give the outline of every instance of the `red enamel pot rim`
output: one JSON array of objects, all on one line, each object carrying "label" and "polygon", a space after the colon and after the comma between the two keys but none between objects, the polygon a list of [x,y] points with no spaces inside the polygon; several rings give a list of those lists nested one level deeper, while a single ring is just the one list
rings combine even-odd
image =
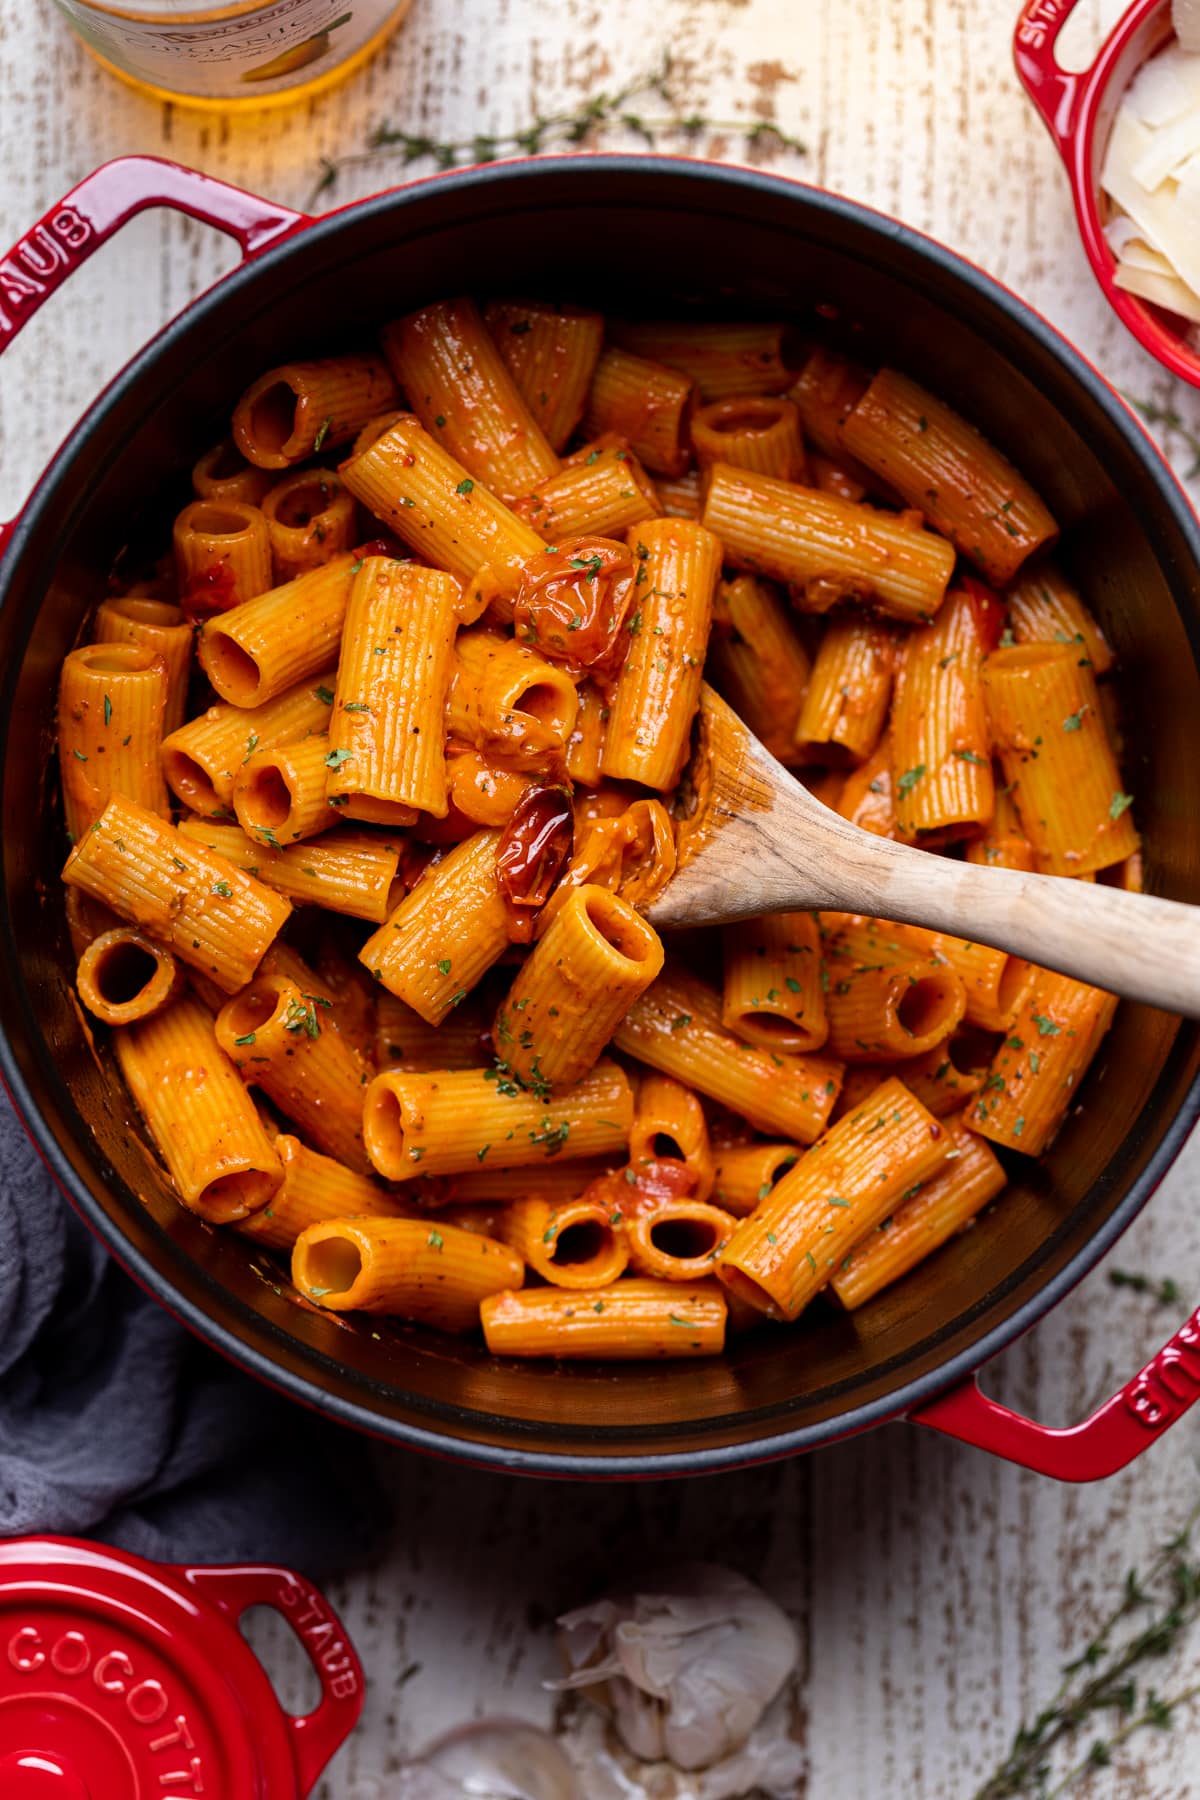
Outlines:
[{"label": "red enamel pot rim", "polygon": [[1200,386],[1200,353],[1187,344],[1188,322],[1116,286],[1116,260],[1104,236],[1099,174],[1111,125],[1123,93],[1141,66],[1171,39],[1170,0],[1136,0],[1115,26],[1090,67],[1078,73],[1062,68],[1055,55],[1056,42],[1080,0],[1026,0],[1014,31],[1014,59],[1017,72],[1059,150],[1070,181],[1082,243],[1096,279],[1113,310],[1144,348],[1172,373],[1194,386]]},{"label": "red enamel pot rim", "polygon": [[[88,500],[142,429],[138,407],[159,385],[185,384],[179,366],[220,344],[236,348],[245,322],[277,308],[367,245],[433,244],[473,220],[479,234],[508,232],[523,217],[531,234],[544,210],[628,216],[631,226],[687,216],[686,230],[745,229],[827,247],[831,257],[852,255],[949,321],[962,315],[1033,383],[1074,416],[1072,430],[1116,467],[1146,554],[1170,577],[1171,619],[1191,666],[1200,660],[1200,530],[1178,483],[1123,401],[1052,327],[968,262],[915,232],[852,202],[760,172],[678,159],[590,156],[536,159],[444,174],[352,205],[316,223],[196,173],[150,158],[126,158],[86,179],[14,248],[6,267],[37,270],[20,308],[8,288],[0,302],[0,347],[81,262],[140,209],[164,203],[232,233],[251,259],[170,323],[106,390],[53,461],[11,533],[0,571],[0,689],[0,722],[20,712],[31,627],[64,540],[77,529]],[[1157,1077],[1158,1114],[1131,1152],[1130,1175],[1111,1178],[1084,1232],[1078,1207],[1038,1257],[952,1321],[952,1349],[931,1331],[911,1358],[872,1364],[878,1390],[846,1405],[835,1381],[820,1393],[743,1409],[698,1428],[630,1425],[611,1437],[564,1406],[549,1424],[481,1403],[478,1366],[458,1405],[384,1394],[380,1365],[358,1374],[336,1322],[318,1321],[229,1290],[218,1251],[202,1260],[187,1217],[164,1224],[141,1203],[121,1212],[112,1194],[122,1177],[80,1120],[70,1088],[49,1052],[22,965],[19,882],[10,877],[0,904],[0,1070],[41,1152],[73,1203],[133,1275],[202,1337],[265,1381],[349,1424],[414,1447],[495,1468],[568,1477],[617,1478],[699,1473],[795,1453],[903,1415],[1065,1479],[1091,1479],[1127,1464],[1200,1393],[1196,1320],[1093,1417],[1069,1431],[1049,1431],[980,1396],[973,1371],[1043,1315],[1099,1258],[1147,1201],[1200,1113],[1200,1046],[1190,1026],[1176,1033]],[[19,793],[19,746],[10,729],[4,774],[9,793]],[[9,840],[10,861],[35,851]]]}]

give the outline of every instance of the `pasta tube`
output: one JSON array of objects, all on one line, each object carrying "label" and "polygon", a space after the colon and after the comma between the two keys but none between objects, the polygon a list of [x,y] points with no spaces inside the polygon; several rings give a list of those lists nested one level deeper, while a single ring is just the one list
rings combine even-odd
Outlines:
[{"label": "pasta tube", "polygon": [[1111,670],[1115,658],[1102,630],[1073,585],[1052,561],[1042,560],[1023,571],[1007,593],[1007,622],[1015,644],[1054,643],[1076,646],[1078,656],[1085,659],[1097,678]]},{"label": "pasta tube", "polygon": [[825,611],[839,598],[870,599],[881,611],[910,623],[928,621],[942,604],[954,565],[954,548],[942,538],[903,517],[720,463],[713,465],[702,516],[703,524],[723,542],[726,559],[741,568],[794,585],[805,610]]},{"label": "pasta tube", "polygon": [[885,729],[873,754],[846,777],[836,798],[835,811],[863,829],[885,838],[894,838],[896,834],[891,733]]},{"label": "pasta tube", "polygon": [[166,660],[150,649],[133,644],[100,644],[74,650],[63,660],[58,697],[58,748],[66,828],[72,843],[77,842],[103,811],[111,796],[119,792],[154,814],[169,815],[169,801],[158,757],[168,688]]},{"label": "pasta tube", "polygon": [[161,656],[167,666],[167,692],[162,721],[164,738],[182,726],[185,715],[188,683],[191,669],[193,634],[179,607],[150,597],[129,595],[104,602],[97,610],[95,622],[96,639],[99,644],[132,644]]},{"label": "pasta tube", "polygon": [[485,1340],[492,1355],[553,1358],[561,1360],[658,1360],[722,1354],[728,1307],[716,1283],[706,1282],[689,1285],[625,1278],[607,1289],[589,1292],[585,1298],[553,1288],[505,1292],[483,1301],[480,1311]]},{"label": "pasta tube", "polygon": [[829,745],[845,751],[858,762],[870,757],[877,747],[886,720],[896,658],[896,633],[886,622],[851,613],[832,617],[820,642],[794,729],[794,746],[801,750]]},{"label": "pasta tube", "polygon": [[566,740],[565,757],[567,773],[574,784],[594,787],[600,785],[601,768],[609,711],[602,694],[595,684],[585,679],[577,689],[577,709],[574,726]]},{"label": "pasta tube", "polygon": [[966,859],[970,862],[983,865],[1004,867],[1031,872],[1035,870],[1036,860],[1032,846],[1022,827],[1010,789],[1006,784],[994,783],[995,800],[993,816],[980,835],[969,842],[966,849]]},{"label": "pasta tube", "polygon": [[514,503],[514,510],[551,543],[586,535],[620,539],[631,526],[663,512],[655,487],[624,439],[611,434],[583,447],[565,460],[561,470]]},{"label": "pasta tube", "polygon": [[289,1134],[276,1135],[273,1144],[283,1166],[283,1181],[266,1207],[238,1225],[238,1233],[269,1249],[290,1251],[302,1231],[315,1224],[352,1217],[412,1217],[415,1210],[357,1172],[303,1144],[299,1138]]},{"label": "pasta tube", "polygon": [[613,1035],[613,1046],[740,1113],[758,1130],[809,1144],[821,1134],[833,1109],[841,1079],[842,1064],[818,1055],[785,1057],[741,1043],[721,1028],[721,997],[679,966],[668,963],[662,975],[632,1007]]},{"label": "pasta tube", "polygon": [[279,976],[261,976],[224,1005],[214,1022],[218,1043],[248,1083],[259,1087],[317,1149],[363,1174],[370,1169],[363,1148],[361,1119],[364,1089],[369,1078],[364,1062],[338,1028],[337,1008]]},{"label": "pasta tube", "polygon": [[448,571],[467,587],[469,597],[478,592],[480,601],[470,604],[471,617],[478,616],[492,593],[479,588],[474,579],[485,566],[498,589],[511,596],[520,585],[524,561],[546,549],[540,536],[459,463],[410,415],[406,415],[367,449],[342,466],[340,473],[348,489],[429,564]]},{"label": "pasta tube", "polygon": [[349,816],[387,824],[411,823],[413,808],[444,818],[448,810],[443,721],[452,672],[459,597],[458,582],[444,573],[379,557],[366,557],[356,575],[346,613],[329,741],[327,790],[331,803],[340,805]]},{"label": "pasta tube", "polygon": [[785,1143],[757,1143],[724,1147],[717,1151],[713,1197],[715,1204],[729,1214],[739,1217],[747,1216],[768,1197],[781,1178],[800,1161],[805,1152],[797,1145]]},{"label": "pasta tube", "polygon": [[419,1175],[451,1174],[474,1169],[487,1159],[494,1168],[526,1166],[535,1189],[538,1168],[549,1159],[587,1157],[627,1147],[634,1103],[627,1078],[613,1062],[604,1059],[574,1088],[565,1088],[552,1099],[521,1089],[497,1069],[420,1072],[386,1071],[375,1078],[367,1092],[363,1122],[364,1140],[372,1163],[386,1179],[400,1181]]},{"label": "pasta tube", "polygon": [[663,949],[656,931],[624,900],[600,886],[587,885],[573,889],[522,966],[497,1014],[493,1036],[496,1056],[524,1084],[545,1091],[578,1082],[597,1061],[621,1019],[662,970]]},{"label": "pasta tube", "polygon": [[799,911],[741,921],[723,929],[724,975],[722,1022],[726,1030],[750,1044],[794,1053],[820,1050],[828,1036],[819,930],[811,913]]},{"label": "pasta tube", "polygon": [[473,300],[461,297],[432,303],[384,328],[382,341],[388,362],[422,425],[452,456],[505,502],[525,493],[558,470],[558,460],[516,384]]},{"label": "pasta tube", "polygon": [[178,828],[182,836],[205,845],[297,905],[308,905],[382,924],[393,904],[399,858],[399,840],[346,828],[336,829],[297,845],[275,849],[247,837],[240,827],[197,817],[183,818]]},{"label": "pasta tube", "polygon": [[806,441],[825,457],[839,461],[846,475],[864,490],[879,486],[872,471],[849,455],[842,438],[842,426],[870,384],[871,376],[866,369],[833,351],[818,347],[809,355],[799,375],[786,392],[798,408]]},{"label": "pasta tube", "polygon": [[275,479],[271,472],[247,463],[231,439],[224,439],[213,446],[200,457],[193,466],[192,483],[196,498],[217,503],[237,501],[258,507]]},{"label": "pasta tube", "polygon": [[[536,1188],[539,1196],[553,1205],[580,1198],[597,1179],[609,1176],[625,1154],[622,1149],[607,1156],[548,1162],[537,1167]],[[455,1201],[466,1207],[483,1203],[503,1203],[523,1198],[530,1192],[531,1178],[527,1168],[522,1166],[503,1169],[491,1168],[487,1158],[478,1168],[456,1174],[448,1179]]]},{"label": "pasta tube", "polygon": [[790,482],[806,482],[808,471],[797,409],[787,398],[763,396],[739,396],[710,403],[695,411],[691,427],[692,445],[702,469],[721,461]]},{"label": "pasta tube", "polygon": [[479,831],[453,848],[443,861],[429,868],[381,929],[369,938],[358,955],[372,976],[431,1025],[439,1025],[466,996],[511,942],[508,906],[497,882],[495,860],[500,832]]},{"label": "pasta tube", "polygon": [[269,534],[274,584],[283,584],[351,549],[357,538],[357,508],[354,500],[335,474],[324,470],[293,473],[274,485],[261,503]]},{"label": "pasta tube", "polygon": [[287,901],[228,861],[183,836],[172,825],[122,797],[114,795],[99,818],[71,852],[63,871],[63,881],[84,891],[171,948],[180,960],[209,976],[227,994],[246,985],[292,909]]},{"label": "pasta tube", "polygon": [[634,1167],[642,1163],[670,1159],[683,1163],[693,1177],[691,1196],[700,1201],[709,1200],[714,1184],[714,1159],[703,1108],[696,1094],[676,1080],[652,1070],[645,1073],[637,1084],[634,1120],[629,1142],[629,1162]]},{"label": "pasta tube", "polygon": [[602,314],[575,307],[554,305],[539,301],[493,300],[484,309],[484,320],[524,401],[553,449],[560,453],[580,421],[605,334]]},{"label": "pasta tube", "polygon": [[481,1301],[498,1292],[519,1288],[525,1272],[515,1251],[491,1238],[431,1220],[368,1218],[323,1222],[305,1228],[293,1248],[292,1277],[297,1290],[313,1303],[336,1312],[357,1311],[385,1314],[432,1325],[445,1332],[465,1333],[478,1328]]},{"label": "pasta tube", "polygon": [[697,708],[712,615],[713,596],[721,568],[721,545],[708,531],[690,522],[665,519],[647,522],[630,533],[638,564],[632,615],[626,620],[630,643],[612,692],[601,769],[610,778],[636,780],[647,786],[667,791],[676,785],[688,755],[692,725]]},{"label": "pasta tube", "polygon": [[327,731],[334,693],[335,671],[327,669],[314,680],[301,682],[261,706],[247,709],[227,704],[214,705],[163,740],[160,753],[163,771],[170,789],[182,803],[197,813],[208,815],[228,813],[237,775],[256,752],[281,746]]},{"label": "pasta tube", "polygon": [[160,1153],[185,1207],[213,1223],[231,1223],[264,1208],[282,1181],[282,1166],[245,1087],[217,1041],[211,1016],[200,1001],[186,992],[168,1007],[135,1024],[120,1027],[114,1034],[114,1047],[122,1075]]},{"label": "pasta tube", "polygon": [[1010,581],[1029,556],[1058,537],[1058,524],[1030,485],[986,439],[948,406],[906,376],[888,368],[880,371],[841,425],[840,440],[855,457],[884,479],[995,583]]},{"label": "pasta tube", "polygon": [[920,1105],[899,1079],[889,1078],[854,1112],[840,1119],[791,1171],[784,1175],[751,1215],[740,1223],[718,1259],[718,1275],[738,1297],[775,1317],[795,1319],[831,1277],[850,1250],[878,1225],[910,1190],[927,1181],[943,1164],[952,1143],[948,1130]]},{"label": "pasta tube", "polygon": [[610,432],[621,435],[647,470],[674,478],[683,475],[690,460],[689,428],[696,390],[691,379],[666,365],[611,347],[601,354],[594,372],[584,419],[584,434],[591,439]]},{"label": "pasta tube", "polygon": [[492,1061],[491,1018],[475,996],[459,1003],[439,1026],[432,1026],[407,1005],[377,983],[375,998],[375,1061],[378,1068],[397,1067],[408,1070],[479,1068]]},{"label": "pasta tube", "polygon": [[687,1197],[658,1203],[653,1209],[639,1210],[625,1222],[629,1265],[635,1275],[676,1282],[701,1280],[712,1274],[715,1260],[737,1226],[734,1217],[714,1205]]},{"label": "pasta tube", "polygon": [[575,684],[567,672],[509,636],[477,626],[460,633],[455,646],[453,674],[446,703],[446,725],[449,736],[487,751],[521,758],[522,766],[537,767],[555,752],[563,752],[575,725],[579,705]]},{"label": "pasta tube", "polygon": [[1016,1013],[967,1119],[969,1126],[986,1138],[1032,1157],[1040,1154],[1052,1140],[1075,1097],[1076,1090],[1112,1020],[1117,1003],[1114,995],[1050,971],[1037,969],[1026,1001]]},{"label": "pasta tube", "polygon": [[233,433],[236,446],[251,464],[264,469],[282,469],[307,459],[316,452],[350,441],[369,418],[398,403],[398,395],[388,367],[376,356],[358,355],[290,363],[263,373],[242,395],[233,414]]},{"label": "pasta tube", "polygon": [[247,836],[271,849],[280,849],[327,830],[339,820],[325,794],[330,739],[318,734],[294,743],[254,752],[244,763],[235,780],[231,801],[240,827]]},{"label": "pasta tube", "polygon": [[582,844],[539,914],[539,935],[544,932],[573,889],[581,885],[597,885],[608,888],[637,909],[644,911],[668,883],[676,868],[674,826],[663,804],[656,800],[636,800],[616,816],[599,818],[584,829]]},{"label": "pasta tube", "polygon": [[965,983],[946,959],[933,960],[920,941],[897,932],[885,921],[865,921],[842,928],[827,945],[828,991],[826,995],[830,1051],[848,1061],[899,1060],[917,1056],[947,1039],[963,1019],[966,1004]]},{"label": "pasta tube", "polygon": [[787,388],[792,377],[783,359],[784,326],[778,322],[742,321],[667,321],[620,322],[614,330],[614,341],[626,349],[681,371],[695,381],[702,399],[709,402],[740,396],[780,393]]},{"label": "pasta tube", "polygon": [[796,730],[810,676],[811,661],[793,625],[790,612],[773,588],[751,576],[745,574],[719,583],[714,598],[713,623],[705,674],[768,750],[785,764],[797,761]]},{"label": "pasta tube", "polygon": [[352,580],[354,559],[348,553],[263,594],[225,616],[206,622],[197,641],[197,657],[221,699],[244,709],[257,708],[328,665],[337,655]]},{"label": "pasta tube", "polygon": [[1140,846],[1129,809],[1130,797],[1122,793],[1116,761],[1101,717],[1095,681],[1090,669],[1081,666],[1074,647],[1034,644],[994,652],[984,663],[984,683],[991,733],[1024,830],[1047,873],[1079,876],[1123,860]]},{"label": "pasta tube", "polygon": [[947,1120],[945,1128],[951,1145],[941,1169],[898,1206],[893,1214],[852,1250],[832,1277],[829,1285],[839,1302],[848,1309],[856,1308],[909,1271],[961,1229],[1001,1192],[1007,1181],[1004,1168],[989,1147],[958,1118]]},{"label": "pasta tube", "polygon": [[900,657],[891,726],[896,824],[900,837],[914,839],[929,831],[969,832],[991,820],[994,806],[994,786],[981,666],[988,646],[978,598],[963,589],[952,593],[933,623],[909,634]]},{"label": "pasta tube", "polygon": [[583,1195],[574,1199],[552,1202],[537,1195],[513,1201],[497,1219],[496,1234],[513,1248],[530,1270],[552,1286],[583,1291],[607,1286],[623,1274],[630,1256],[619,1216],[607,1204]]},{"label": "pasta tube", "polygon": [[902,937],[934,961],[947,963],[962,979],[966,997],[964,1021],[986,1031],[1004,1031],[1017,1008],[1023,1002],[1034,973],[1034,964],[991,947],[923,928],[886,926],[889,931],[899,930]]},{"label": "pasta tube", "polygon": [[703,509],[700,473],[698,469],[693,468],[681,476],[671,479],[659,474],[654,484],[664,515],[699,520]]},{"label": "pasta tube", "polygon": [[244,502],[193,501],[180,512],[173,525],[173,543],[179,596],[184,612],[201,617],[238,606],[270,588],[272,580],[270,539],[266,519],[259,509]]},{"label": "pasta tube", "polygon": [[158,1011],[173,998],[179,985],[179,971],[172,953],[134,929],[120,925],[95,937],[79,959],[76,982],[80,999],[92,1014],[108,1025],[127,1025]]}]

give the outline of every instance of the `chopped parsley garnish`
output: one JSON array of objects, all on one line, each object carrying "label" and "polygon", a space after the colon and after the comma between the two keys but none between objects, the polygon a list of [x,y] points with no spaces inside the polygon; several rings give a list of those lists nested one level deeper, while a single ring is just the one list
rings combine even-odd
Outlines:
[{"label": "chopped parsley garnish", "polygon": [[305,1032],[308,1037],[315,1040],[320,1035],[320,1027],[315,1002],[305,996],[305,1000],[294,1000],[289,1002],[284,1022],[284,1029],[292,1033]]},{"label": "chopped parsley garnish", "polygon": [[673,1033],[683,1029],[692,1022],[692,1015],[685,1013],[681,1013],[674,1018],[671,1022],[670,1028]]},{"label": "chopped parsley garnish", "polygon": [[956,758],[977,765],[986,766],[988,759],[970,750],[955,750],[953,753]]},{"label": "chopped parsley garnish", "polygon": [[322,421],[315,436],[313,446],[314,453],[320,451],[328,436],[332,423],[332,415],[327,415]]},{"label": "chopped parsley garnish", "polygon": [[1115,792],[1110,803],[1109,814],[1110,818],[1115,821],[1133,804],[1133,796],[1125,793]]},{"label": "chopped parsley garnish", "polygon": [[323,685],[318,685],[314,691],[315,697],[325,705],[332,705],[334,698],[334,692]]},{"label": "chopped parsley garnish", "polygon": [[911,768],[899,777],[897,784],[897,792],[904,795],[909,793],[915,785],[926,774],[926,765],[921,764]]},{"label": "chopped parsley garnish", "polygon": [[1080,730],[1085,716],[1089,709],[1086,703],[1078,709],[1078,711],[1066,717],[1063,721],[1063,732],[1076,732]]},{"label": "chopped parsley garnish", "polygon": [[431,1230],[428,1235],[427,1240],[428,1246],[437,1250],[441,1250],[444,1246],[444,1240],[441,1234],[435,1230]]},{"label": "chopped parsley garnish", "polygon": [[436,964],[438,971],[444,976],[449,975],[452,967],[452,963],[450,959],[439,959]]},{"label": "chopped parsley garnish", "polygon": [[236,1046],[247,1046],[254,1045],[256,1041],[256,1034],[252,1030],[251,1032],[235,1039],[234,1042]]},{"label": "chopped parsley garnish", "polygon": [[109,696],[105,693],[104,700],[104,722],[106,727],[110,724],[112,713],[112,704]]},{"label": "chopped parsley garnish", "polygon": [[222,880],[214,884],[211,890],[212,893],[223,898],[230,898],[232,895],[232,890],[229,883]]},{"label": "chopped parsley garnish", "polygon": [[1046,1016],[1032,1014],[1033,1021],[1038,1027],[1040,1036],[1045,1037],[1061,1034],[1061,1027]]},{"label": "chopped parsley garnish", "polygon": [[456,493],[463,496],[469,495],[473,491],[474,485],[474,481],[468,477],[462,480],[456,487]]},{"label": "chopped parsley garnish", "polygon": [[336,749],[327,753],[325,759],[325,765],[332,770],[336,770],[353,757],[353,752],[346,749]]}]

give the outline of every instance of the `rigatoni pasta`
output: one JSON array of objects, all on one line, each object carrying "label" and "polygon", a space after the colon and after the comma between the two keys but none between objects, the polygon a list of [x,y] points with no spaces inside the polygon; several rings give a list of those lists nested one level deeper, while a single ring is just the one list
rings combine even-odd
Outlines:
[{"label": "rigatoni pasta", "polygon": [[1116,1006],[1112,996],[966,939],[859,915],[784,913],[662,943],[643,915],[692,852],[716,741],[690,760],[704,676],[820,801],[867,830],[980,863],[1140,887],[1143,861],[1118,763],[1123,748],[1110,645],[1084,597],[1046,552],[1057,530],[1048,509],[998,451],[909,377],[804,343],[782,321],[607,321],[586,308],[522,298],[433,300],[384,330],[385,363],[370,347],[268,371],[238,401],[232,434],[193,466],[194,497],[158,541],[127,546],[92,623],[64,663],[57,746],[71,854],[64,871],[77,992],[102,1060],[114,1054],[182,1204],[240,1233],[261,1277],[287,1255],[310,1332],[336,1343],[317,1312],[378,1314],[482,1339],[494,1355],[586,1359],[712,1356],[763,1318],[794,1320],[817,1294],[862,1307],[1000,1195],[1007,1160],[1044,1149],[1075,1100]]}]

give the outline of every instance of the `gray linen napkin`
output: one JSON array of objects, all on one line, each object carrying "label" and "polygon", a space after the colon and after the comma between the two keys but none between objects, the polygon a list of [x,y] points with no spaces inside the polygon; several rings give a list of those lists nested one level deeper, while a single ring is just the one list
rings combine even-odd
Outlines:
[{"label": "gray linen napkin", "polygon": [[388,1516],[363,1440],[275,1394],[218,1357],[139,1290],[68,1207],[35,1151],[6,1097],[0,1091],[0,1537],[47,1532],[93,1537],[159,1561],[277,1561],[316,1576],[363,1559],[377,1546]]}]

